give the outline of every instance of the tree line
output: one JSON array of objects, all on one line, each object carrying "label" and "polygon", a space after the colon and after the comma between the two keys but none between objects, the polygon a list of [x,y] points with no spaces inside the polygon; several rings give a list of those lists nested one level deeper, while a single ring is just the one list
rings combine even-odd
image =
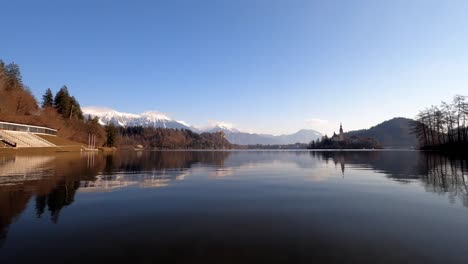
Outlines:
[{"label": "tree line", "polygon": [[53,108],[64,118],[69,118],[67,119],[76,118],[83,121],[84,117],[80,105],[74,96],[71,96],[68,90],[68,86],[63,86],[56,94],[53,98],[53,94],[50,88],[48,88],[42,97],[42,105],[41,105],[43,109],[48,108]]},{"label": "tree line", "polygon": [[381,149],[382,147],[379,142],[372,138],[360,138],[356,136],[352,136],[351,138],[346,138],[342,141],[335,141],[331,138],[325,135],[323,137],[316,140],[312,140],[309,144],[307,148],[310,149]]},{"label": "tree line", "polygon": [[460,150],[468,146],[468,129],[467,125],[468,121],[468,103],[466,100],[466,96],[455,95],[451,103],[441,102],[440,106],[432,106],[420,111],[412,128],[412,133],[416,134],[419,140],[420,146],[423,149],[439,149]]},{"label": "tree line", "polygon": [[87,144],[89,133],[96,135],[97,147],[105,144],[107,140],[105,130],[99,123],[96,118],[84,118],[79,102],[69,91],[68,87],[63,85],[55,95],[49,87],[42,97],[42,103],[38,102],[29,89],[23,82],[19,65],[13,62],[8,64],[0,59],[0,121],[19,123],[49,127],[59,130],[57,135],[80,143]]},{"label": "tree line", "polygon": [[119,145],[124,148],[133,148],[141,144],[141,148],[150,149],[230,149],[232,146],[226,138],[223,132],[209,133],[203,133],[199,134],[187,129],[172,129],[136,126],[134,127],[119,127],[118,130]]},{"label": "tree line", "polygon": [[26,85],[23,84],[20,68],[15,62],[7,64],[0,60],[0,121],[28,124],[53,128],[58,130],[58,136],[80,143],[87,144],[89,139],[89,134],[96,135],[96,147],[105,146],[112,147],[116,146],[133,147],[141,144],[144,148],[157,149],[223,149],[232,147],[222,133],[204,133],[198,134],[189,130],[185,130],[158,128],[129,127],[123,128],[109,124],[102,126],[97,117],[85,117],[78,101],[69,91],[68,87],[64,85],[54,94],[50,88],[46,89],[39,103]]}]

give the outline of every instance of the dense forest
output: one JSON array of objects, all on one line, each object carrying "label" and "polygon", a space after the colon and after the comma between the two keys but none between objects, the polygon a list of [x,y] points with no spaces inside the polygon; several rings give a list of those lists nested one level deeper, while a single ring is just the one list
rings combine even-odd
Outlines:
[{"label": "dense forest", "polygon": [[413,126],[413,132],[418,138],[422,149],[449,150],[456,150],[460,151],[468,149],[468,129],[467,125],[468,121],[468,102],[466,102],[466,96],[456,95],[451,103],[442,102],[439,106],[432,106],[421,111],[420,112],[417,117],[417,122]]},{"label": "dense forest", "polygon": [[145,127],[137,126],[139,127],[119,127],[118,130],[119,145],[123,148],[133,148],[136,146],[140,145],[139,148],[150,149],[228,149],[232,147],[223,132],[207,133],[203,133],[199,134],[187,129],[173,129]]},{"label": "dense forest", "polygon": [[98,146],[103,145],[106,140],[105,130],[97,121],[97,119],[84,119],[80,105],[76,98],[70,94],[67,87],[63,86],[54,96],[51,89],[47,89],[42,97],[42,101],[40,104],[33,95],[28,87],[23,83],[20,68],[17,64],[13,63],[6,64],[0,59],[0,121],[20,123],[49,127],[59,130],[57,135],[74,141],[86,144],[90,133],[96,135],[96,142]]}]

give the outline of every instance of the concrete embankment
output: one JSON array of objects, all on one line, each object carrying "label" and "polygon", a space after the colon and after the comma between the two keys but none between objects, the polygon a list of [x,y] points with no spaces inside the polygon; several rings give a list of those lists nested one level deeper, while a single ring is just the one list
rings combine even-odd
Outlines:
[{"label": "concrete embankment", "polygon": [[36,154],[40,153],[61,152],[76,152],[85,151],[85,148],[79,145],[75,145],[71,146],[67,146],[45,147],[28,147],[20,148],[4,147],[0,147],[0,153],[32,153]]}]

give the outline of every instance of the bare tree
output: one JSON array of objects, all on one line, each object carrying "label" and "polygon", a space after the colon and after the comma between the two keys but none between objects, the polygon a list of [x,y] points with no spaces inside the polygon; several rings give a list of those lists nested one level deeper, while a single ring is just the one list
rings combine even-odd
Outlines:
[{"label": "bare tree", "polygon": [[468,130],[467,126],[468,116],[468,104],[466,101],[466,96],[456,95],[451,104],[444,102],[442,102],[440,106],[432,106],[422,111],[420,111],[413,126],[412,131],[418,137],[422,148],[434,148],[450,146],[457,148],[464,146],[468,143]]}]

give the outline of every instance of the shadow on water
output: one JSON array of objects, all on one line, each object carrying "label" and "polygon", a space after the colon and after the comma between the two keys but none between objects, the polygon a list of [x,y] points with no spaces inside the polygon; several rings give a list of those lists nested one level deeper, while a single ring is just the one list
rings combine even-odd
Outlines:
[{"label": "shadow on water", "polygon": [[140,188],[152,188],[169,186],[172,182],[182,180],[198,167],[211,167],[216,176],[227,176],[235,169],[262,165],[269,166],[276,163],[288,163],[300,168],[313,169],[326,163],[334,164],[340,169],[343,177],[347,176],[348,170],[370,170],[389,179],[404,184],[419,182],[424,186],[425,191],[446,195],[451,203],[459,201],[468,208],[467,158],[445,156],[431,153],[378,151],[345,151],[341,152],[325,151],[296,152],[256,151],[168,151],[166,152],[126,152],[114,154],[74,153],[41,156],[11,155],[0,156],[0,249],[5,241],[9,227],[26,209],[31,201],[34,205],[35,215],[39,218],[49,218],[52,224],[60,222],[60,213],[64,208],[73,204],[77,191],[88,192],[103,192],[133,186]]}]

